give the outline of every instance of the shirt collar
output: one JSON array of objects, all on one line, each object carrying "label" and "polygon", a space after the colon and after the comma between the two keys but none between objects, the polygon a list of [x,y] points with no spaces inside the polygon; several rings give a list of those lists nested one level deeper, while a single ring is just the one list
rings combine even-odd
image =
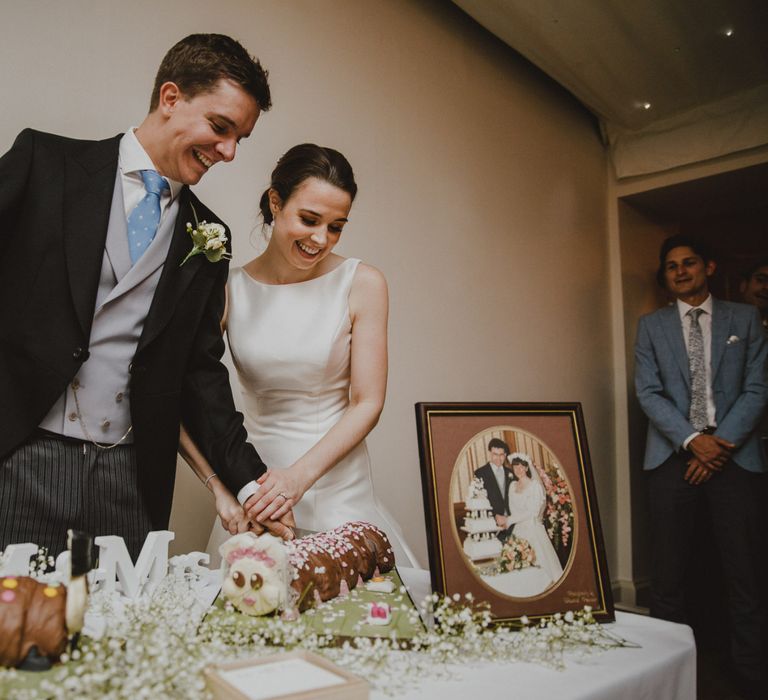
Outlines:
[{"label": "shirt collar", "polygon": [[[139,170],[158,170],[135,135],[135,127],[131,127],[126,132],[121,139],[119,147],[119,160],[121,171],[123,175],[129,175],[140,178]],[[184,185],[169,178],[165,178],[170,187],[171,201],[175,200]]]},{"label": "shirt collar", "polygon": [[679,299],[676,300],[677,307],[680,318],[683,320],[691,309],[698,308],[702,310],[711,316],[712,314],[713,298],[711,294],[709,294],[704,302],[697,307],[692,306]]}]

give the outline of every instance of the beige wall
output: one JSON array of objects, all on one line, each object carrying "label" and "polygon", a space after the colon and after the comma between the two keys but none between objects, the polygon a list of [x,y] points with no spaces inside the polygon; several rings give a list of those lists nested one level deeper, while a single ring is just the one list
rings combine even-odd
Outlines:
[{"label": "beige wall", "polygon": [[619,200],[619,217],[621,237],[623,298],[624,302],[624,330],[626,362],[627,412],[629,447],[628,474],[630,487],[631,509],[625,512],[628,517],[620,527],[631,527],[633,547],[630,551],[634,586],[641,589],[648,583],[649,547],[647,532],[648,515],[642,468],[646,437],[647,421],[637,400],[634,388],[634,346],[638,319],[642,315],[654,311],[666,302],[666,296],[655,280],[655,272],[658,262],[658,251],[662,241],[668,236],[676,232],[673,227],[663,225],[629,205]]},{"label": "beige wall", "polygon": [[[4,3],[0,28],[0,86],[3,96],[0,143],[4,149],[24,125],[80,137],[106,137],[142,120],[157,62],[173,42],[191,31],[220,31],[236,36],[270,68],[275,108],[264,116],[232,165],[216,168],[196,191],[234,227],[236,264],[251,257],[257,200],[276,158],[294,143],[310,140],[340,148],[355,166],[361,191],[339,249],[343,254],[360,257],[382,268],[389,281],[392,301],[390,386],[385,412],[370,440],[378,494],[402,524],[423,565],[427,563],[413,404],[419,400],[583,401],[609,557],[615,559],[614,415],[609,261],[606,228],[606,165],[593,121],[565,92],[466,18],[455,6],[432,0],[220,0],[216,3],[58,1]],[[183,471],[172,516],[180,550],[204,546],[212,511],[207,494]]]}]

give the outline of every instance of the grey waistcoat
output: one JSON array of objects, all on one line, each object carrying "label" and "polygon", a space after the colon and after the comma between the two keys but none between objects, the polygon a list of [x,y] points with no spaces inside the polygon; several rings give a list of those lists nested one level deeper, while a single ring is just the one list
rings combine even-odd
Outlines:
[{"label": "grey waistcoat", "polygon": [[[40,424],[41,428],[78,439],[88,439],[81,426],[81,417],[91,438],[101,443],[114,443],[124,435],[130,426],[129,366],[133,358],[169,248],[178,209],[178,200],[174,200],[166,209],[155,237],[150,246],[135,265],[131,265],[127,236],[127,226],[120,174],[118,170],[114,189],[89,346],[90,357],[82,366],[73,383],[78,385],[77,393],[81,414],[79,418],[72,386],[68,387]],[[122,445],[133,441],[130,433]]]}]

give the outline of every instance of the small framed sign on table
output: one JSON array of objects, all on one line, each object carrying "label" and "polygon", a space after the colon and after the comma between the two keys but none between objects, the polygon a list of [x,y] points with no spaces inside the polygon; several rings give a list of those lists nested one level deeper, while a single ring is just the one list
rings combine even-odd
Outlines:
[{"label": "small framed sign on table", "polygon": [[350,700],[368,700],[370,687],[366,681],[357,677],[318,655],[304,650],[293,650],[264,657],[212,666],[205,669],[206,684],[216,700],[313,700],[317,699]]},{"label": "small framed sign on table", "polygon": [[614,620],[614,610],[583,417],[579,403],[417,403],[416,408],[432,589],[445,595],[472,593],[476,601],[487,603],[496,621],[515,621],[525,616],[531,619],[590,606],[596,620]]}]

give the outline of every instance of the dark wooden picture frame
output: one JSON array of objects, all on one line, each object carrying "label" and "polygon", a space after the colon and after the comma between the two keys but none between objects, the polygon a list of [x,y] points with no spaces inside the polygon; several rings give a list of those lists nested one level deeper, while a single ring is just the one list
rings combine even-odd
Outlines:
[{"label": "dark wooden picture frame", "polygon": [[[551,614],[591,606],[595,618],[604,622],[614,620],[613,602],[582,411],[580,403],[451,403],[416,403],[423,494],[433,591],[447,595],[471,593],[476,601],[488,603],[496,622],[515,621],[524,615],[533,620]],[[507,499],[502,501],[510,511],[508,522],[520,518],[508,533],[476,532],[495,518],[491,511],[471,510],[466,507],[484,501],[472,498],[482,484],[495,487],[475,473],[492,456],[487,444],[496,437],[510,452],[503,466],[511,472],[495,478],[498,485],[507,487]],[[529,501],[536,514],[525,519],[524,494],[540,500]],[[519,481],[514,481],[511,461],[517,462]],[[469,528],[474,541],[467,543]],[[490,466],[480,474],[491,474]]]}]

